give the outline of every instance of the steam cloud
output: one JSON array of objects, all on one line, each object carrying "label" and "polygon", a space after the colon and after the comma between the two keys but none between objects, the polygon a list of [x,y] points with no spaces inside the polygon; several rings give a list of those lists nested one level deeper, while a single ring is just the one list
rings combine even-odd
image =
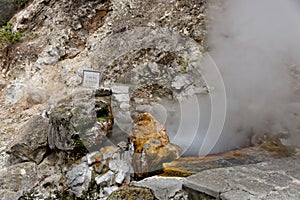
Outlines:
[{"label": "steam cloud", "polygon": [[[294,145],[299,144],[300,138],[300,35],[300,3],[296,0],[212,0],[208,10],[208,39],[209,53],[217,65],[222,75],[226,90],[227,98],[227,112],[224,129],[212,153],[220,152],[240,147],[249,144],[249,137],[253,134],[267,132],[273,134],[284,132],[289,134],[289,144]],[[201,144],[203,140],[203,135],[206,131],[211,113],[205,109],[208,105],[206,97],[199,97],[201,112],[201,119],[197,136],[185,155],[198,155]],[[192,131],[188,124],[184,128],[185,139],[175,139],[174,143],[184,147]],[[188,106],[184,109],[191,109],[191,118],[193,118],[193,109]]]}]

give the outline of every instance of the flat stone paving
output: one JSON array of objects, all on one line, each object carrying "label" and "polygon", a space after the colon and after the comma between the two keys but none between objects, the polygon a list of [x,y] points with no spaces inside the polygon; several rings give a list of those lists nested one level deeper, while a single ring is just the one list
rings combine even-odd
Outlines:
[{"label": "flat stone paving", "polygon": [[283,158],[261,163],[255,164],[208,170],[191,176],[184,181],[184,186],[191,189],[211,196],[223,200],[296,200],[300,200],[300,156],[292,156],[294,157]]}]

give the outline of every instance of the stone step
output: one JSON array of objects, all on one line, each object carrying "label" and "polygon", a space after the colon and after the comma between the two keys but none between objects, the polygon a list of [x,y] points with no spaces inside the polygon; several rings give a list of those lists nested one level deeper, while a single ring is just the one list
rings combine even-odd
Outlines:
[{"label": "stone step", "polygon": [[[292,200],[300,200],[300,156],[293,156],[291,157],[276,159],[270,161],[247,165],[207,170],[191,176],[186,179],[183,184],[185,188],[196,193],[209,195],[212,199],[231,200],[273,200],[279,200],[283,199]],[[194,199],[198,199],[198,195],[194,195]]]}]

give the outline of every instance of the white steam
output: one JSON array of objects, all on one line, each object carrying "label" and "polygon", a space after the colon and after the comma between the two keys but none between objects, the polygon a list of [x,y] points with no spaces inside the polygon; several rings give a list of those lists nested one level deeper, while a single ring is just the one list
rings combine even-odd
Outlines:
[{"label": "white steam", "polygon": [[[258,133],[267,132],[274,134],[285,132],[289,133],[290,144],[295,145],[299,144],[300,140],[300,62],[300,2],[296,0],[214,0],[209,2],[208,17],[209,15],[208,38],[209,53],[217,65],[222,75],[226,90],[227,98],[227,112],[224,129],[213,152],[219,152],[240,147],[248,144],[250,135]],[[202,154],[199,151],[203,137],[202,133],[208,128],[200,126],[197,137],[187,154]],[[211,117],[208,111],[207,116],[202,119]],[[201,116],[206,113],[201,112]]]},{"label": "white steam", "polygon": [[300,64],[300,3],[295,0],[226,0],[220,9],[213,8],[209,9],[211,19],[208,30],[209,34],[209,40],[208,44],[211,49],[210,54],[213,58],[222,74],[226,89],[228,107],[226,120],[222,139],[217,147],[217,151],[221,151],[225,148],[234,148],[247,142],[247,138],[251,133],[267,132],[275,134],[286,131],[291,135],[292,141],[298,142],[300,138],[299,132],[300,124],[300,100],[296,93],[298,85],[296,78],[292,73],[299,70]]}]

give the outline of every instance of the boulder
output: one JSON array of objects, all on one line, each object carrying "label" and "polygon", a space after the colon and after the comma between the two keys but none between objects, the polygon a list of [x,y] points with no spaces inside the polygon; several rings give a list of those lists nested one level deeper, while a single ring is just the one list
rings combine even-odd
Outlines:
[{"label": "boulder", "polygon": [[153,173],[156,173],[162,169],[162,164],[174,160],[180,156],[181,148],[173,144],[171,144],[167,135],[165,127],[155,120],[151,115],[147,113],[142,114],[138,114],[133,121],[133,128],[129,136],[129,140],[133,149],[133,164],[134,170],[137,176],[141,177],[148,176]]},{"label": "boulder", "polygon": [[21,127],[20,132],[16,139],[10,145],[7,150],[7,154],[8,153],[19,159],[23,162],[26,161],[32,161],[38,164],[41,162],[47,150],[47,135],[49,123],[47,119],[43,118],[42,116],[36,115],[31,118],[25,125]]},{"label": "boulder", "polygon": [[72,102],[60,104],[49,111],[50,127],[48,137],[49,147],[52,149],[58,149],[68,151],[78,149],[99,150],[101,145],[105,139],[105,136],[112,132],[113,118],[110,103],[110,101],[101,96],[101,91],[105,94],[111,95],[106,90],[100,91],[86,92],[73,97]]},{"label": "boulder", "polygon": [[27,191],[34,187],[38,179],[37,174],[37,166],[35,163],[29,162],[25,162],[27,163],[22,163],[10,166],[11,167],[0,169],[0,199],[8,199],[6,200],[14,199],[18,199],[22,194],[22,193]]}]

